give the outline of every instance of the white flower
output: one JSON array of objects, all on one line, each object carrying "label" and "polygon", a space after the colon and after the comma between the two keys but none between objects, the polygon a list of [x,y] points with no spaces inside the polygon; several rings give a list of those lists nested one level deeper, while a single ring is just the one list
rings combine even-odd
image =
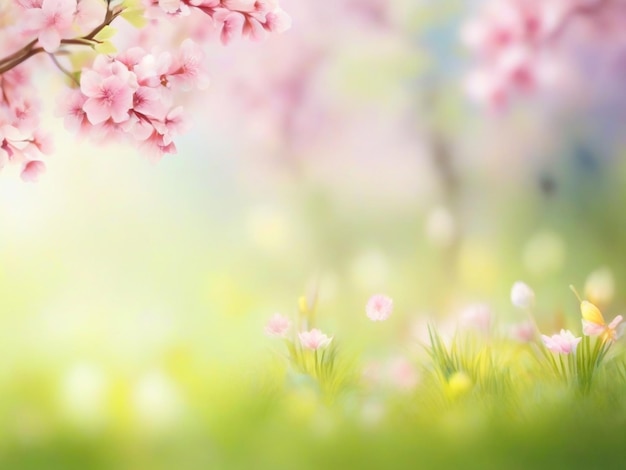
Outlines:
[{"label": "white flower", "polygon": [[519,281],[513,284],[510,295],[512,304],[516,307],[522,309],[530,309],[534,305],[535,297],[535,293],[526,283]]}]

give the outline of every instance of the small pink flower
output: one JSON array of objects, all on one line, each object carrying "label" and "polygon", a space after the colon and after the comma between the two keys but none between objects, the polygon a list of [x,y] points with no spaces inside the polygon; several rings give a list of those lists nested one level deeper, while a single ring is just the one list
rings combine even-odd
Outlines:
[{"label": "small pink flower", "polygon": [[47,53],[55,52],[58,48],[62,40],[73,36],[72,26],[77,6],[76,0],[42,0],[40,8],[34,8],[28,9],[26,13],[26,28],[33,31],[38,35],[38,39]]},{"label": "small pink flower", "polygon": [[281,9],[276,9],[275,11],[267,13],[265,27],[268,31],[278,33],[282,33],[291,28],[292,22],[291,18],[286,12]]},{"label": "small pink flower", "polygon": [[88,33],[100,24],[105,15],[106,9],[105,3],[100,0],[79,0],[76,11],[75,18],[75,23],[83,33]]},{"label": "small pink flower", "polygon": [[190,39],[186,39],[182,44],[173,62],[170,66],[171,71],[167,74],[169,79],[172,79],[181,86],[182,89],[187,91],[196,88],[202,90],[208,88],[210,81],[202,65],[204,55],[200,46]]},{"label": "small pink flower", "polygon": [[291,321],[287,317],[280,314],[276,313],[270,319],[266,325],[265,329],[265,333],[269,336],[274,337],[286,337],[287,332],[291,325]]},{"label": "small pink flower", "polygon": [[315,350],[327,347],[329,345],[333,338],[328,336],[324,334],[318,329],[313,329],[307,332],[299,332],[299,338],[302,345],[303,346],[308,349]]},{"label": "small pink flower", "polygon": [[128,112],[133,105],[133,100],[134,90],[130,87],[128,83],[116,75],[112,75],[105,77],[94,71],[88,70],[83,73],[81,80],[81,90],[84,94],[88,98],[84,104],[83,108],[86,113],[89,120],[92,124],[99,124],[111,118],[116,124],[127,120],[129,116]]},{"label": "small pink flower", "polygon": [[571,331],[562,329],[559,334],[556,334],[550,337],[543,335],[541,337],[546,347],[553,352],[565,354],[575,353],[578,343],[583,339],[580,337],[574,337]]},{"label": "small pink flower", "polygon": [[166,112],[164,104],[160,98],[160,94],[157,89],[145,86],[139,86],[133,96],[133,109],[138,112],[145,115],[152,116],[150,117],[165,115]]},{"label": "small pink flower", "polygon": [[366,308],[366,314],[369,319],[373,321],[383,321],[387,319],[391,315],[393,308],[393,300],[385,295],[378,294],[371,297],[367,303]]},{"label": "small pink flower", "polygon": [[59,116],[64,117],[64,122],[65,126],[70,132],[86,134],[91,125],[83,108],[84,104],[87,99],[78,89],[74,89],[66,93],[62,94],[58,102],[57,113]]}]

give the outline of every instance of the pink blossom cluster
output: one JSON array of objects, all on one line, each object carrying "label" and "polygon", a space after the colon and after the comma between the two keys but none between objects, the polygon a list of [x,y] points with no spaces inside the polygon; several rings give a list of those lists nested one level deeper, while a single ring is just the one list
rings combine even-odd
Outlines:
[{"label": "pink blossom cluster", "polygon": [[275,0],[246,1],[237,0],[8,0],[0,3],[0,168],[9,163],[21,165],[23,180],[34,180],[45,167],[41,157],[51,152],[51,143],[39,126],[40,103],[32,78],[42,65],[48,65],[69,79],[70,90],[61,97],[59,110],[69,130],[101,140],[128,139],[156,156],[177,151],[173,140],[184,128],[183,109],[180,105],[181,93],[204,89],[209,84],[202,47],[190,38],[209,40],[208,35],[200,36],[182,29],[176,40],[180,45],[176,52],[170,50],[174,37],[159,38],[160,50],[152,43],[138,47],[142,40],[129,35],[121,40],[127,46],[123,52],[114,55],[115,47],[110,41],[116,32],[111,23],[124,19],[145,30],[162,30],[160,37],[169,31],[155,19],[172,21],[195,10],[199,17],[210,18],[203,27],[218,26],[223,44],[239,36],[261,39],[269,32],[281,32],[290,27],[290,19]]},{"label": "pink blossom cluster", "polygon": [[80,81],[80,88],[72,90],[60,103],[60,114],[65,117],[66,127],[81,134],[90,134],[100,139],[121,138],[128,137],[144,147],[157,157],[165,153],[176,153],[176,148],[172,138],[184,128],[182,107],[173,105],[172,87],[178,87],[185,90],[202,89],[208,85],[208,77],[202,67],[202,49],[190,39],[186,39],[175,56],[166,51],[158,54],[148,53],[140,47],[134,47],[115,57],[101,55],[97,57],[92,66],[83,70]]},{"label": "pink blossom cluster", "polygon": [[56,51],[60,46],[62,40],[73,38],[79,35],[87,34],[101,22],[105,16],[106,8],[106,2],[99,0],[14,0],[23,10],[23,19],[20,23],[20,28],[24,37],[35,37],[46,52],[51,53]]},{"label": "pink blossom cluster", "polygon": [[218,30],[221,42],[227,44],[239,37],[248,37],[254,40],[264,39],[268,33],[273,32],[279,33],[288,29],[291,25],[290,17],[279,6],[277,0],[142,0],[146,7],[148,17],[157,19],[175,16],[187,16],[195,9],[209,16]]},{"label": "pink blossom cluster", "polygon": [[40,129],[39,124],[40,104],[34,93],[28,77],[19,69],[14,69],[0,76],[0,170],[9,163],[21,166],[21,178],[26,181],[35,181],[40,173],[45,170],[45,165],[41,159],[43,155],[52,153],[52,144],[48,135]]},{"label": "pink blossom cluster", "polygon": [[462,32],[462,40],[474,55],[477,65],[466,81],[467,92],[475,99],[496,109],[501,109],[507,106],[513,98],[543,91],[555,92],[561,88],[576,87],[576,77],[581,77],[578,81],[587,87],[590,74],[597,73],[597,68],[591,64],[606,56],[608,62],[605,67],[614,68],[619,64],[609,62],[626,52],[626,2],[619,0],[488,0],[473,19],[467,22]]}]

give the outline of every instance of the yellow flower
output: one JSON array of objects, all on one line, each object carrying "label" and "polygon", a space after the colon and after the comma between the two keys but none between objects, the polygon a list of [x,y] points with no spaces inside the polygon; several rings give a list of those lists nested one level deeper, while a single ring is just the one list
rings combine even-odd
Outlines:
[{"label": "yellow flower", "polygon": [[616,317],[607,325],[601,312],[595,305],[587,301],[582,301],[580,306],[582,317],[583,333],[588,336],[599,336],[605,341],[615,341],[618,335],[616,329],[623,319],[623,318],[620,314]]},{"label": "yellow flower", "polygon": [[588,301],[581,301],[580,307],[583,319],[592,323],[599,325],[604,325],[605,323],[603,316],[600,310],[595,305]]}]

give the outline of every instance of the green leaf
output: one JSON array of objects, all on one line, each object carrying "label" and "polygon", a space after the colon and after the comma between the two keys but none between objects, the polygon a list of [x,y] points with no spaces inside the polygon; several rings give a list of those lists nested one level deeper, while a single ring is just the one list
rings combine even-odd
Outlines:
[{"label": "green leaf", "polygon": [[103,27],[103,29],[93,38],[102,41],[106,41],[114,37],[117,31],[115,28],[109,25],[107,25]]},{"label": "green leaf", "polygon": [[130,23],[133,26],[137,28],[142,28],[148,23],[144,15],[144,12],[142,8],[134,7],[127,7],[124,11],[120,16]]},{"label": "green leaf", "polygon": [[102,54],[114,54],[118,51],[117,50],[114,45],[110,42],[108,41],[104,41],[106,42],[99,43],[94,46],[94,50]]}]

